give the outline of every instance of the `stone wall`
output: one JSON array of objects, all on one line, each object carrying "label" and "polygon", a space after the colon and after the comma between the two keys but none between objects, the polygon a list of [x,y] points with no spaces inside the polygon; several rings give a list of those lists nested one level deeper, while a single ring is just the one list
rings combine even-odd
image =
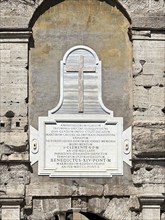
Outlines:
[{"label": "stone wall", "polygon": [[[149,0],[133,1],[123,0],[119,1],[75,0],[58,1],[38,0],[0,0],[0,117],[1,121],[0,146],[1,157],[0,162],[0,192],[1,220],[22,219],[36,220],[43,219],[66,219],[66,212],[71,213],[72,211],[88,213],[94,213],[106,219],[119,220],[165,220],[165,205],[164,201],[165,191],[165,94],[165,36],[164,27],[165,21],[163,0]],[[29,120],[37,128],[37,117],[40,115],[44,116],[50,108],[54,107],[59,96],[58,87],[54,88],[59,78],[58,74],[53,76],[52,62],[56,60],[55,70],[57,74],[59,69],[57,64],[66,50],[73,46],[74,37],[57,50],[58,59],[55,52],[49,53],[51,49],[49,44],[43,45],[50,27],[48,25],[54,12],[65,11],[65,13],[60,15],[62,21],[67,21],[64,15],[71,11],[76,24],[76,11],[70,9],[77,3],[79,9],[87,6],[85,13],[90,14],[88,10],[102,6],[105,10],[110,11],[108,17],[103,13],[101,18],[96,16],[95,19],[103,23],[107,23],[109,32],[106,39],[113,39],[114,33],[118,34],[122,33],[118,40],[122,45],[125,51],[121,50],[121,45],[117,45],[118,51],[110,45],[110,52],[105,54],[110,60],[104,58],[105,48],[102,53],[99,47],[88,37],[88,44],[92,44],[103,62],[107,62],[107,70],[111,64],[117,73],[119,73],[119,66],[123,65],[128,78],[127,91],[128,97],[122,104],[119,109],[112,97],[108,84],[104,86],[104,98],[106,106],[111,109],[110,99],[114,101],[113,110],[120,116],[126,117],[126,127],[131,124],[133,128],[133,162],[132,169],[124,163],[124,175],[110,178],[62,178],[54,179],[37,175],[37,164],[30,166],[29,157],[28,130]],[[41,92],[40,84],[45,82],[44,76],[45,72],[50,75],[49,86],[55,95],[50,95],[49,90]],[[102,33],[107,28],[90,25],[85,34],[92,34],[98,28]],[[81,35],[75,43],[86,44],[85,35]],[[40,104],[46,95],[50,99],[50,106]],[[119,55],[119,63],[114,58],[117,52],[128,58],[123,61]],[[48,62],[49,69],[48,73],[44,63],[45,57]],[[78,25],[86,21],[82,16]],[[118,86],[114,77],[112,86]],[[49,35],[49,40],[53,41],[55,36]],[[28,108],[31,114],[36,114],[29,119]],[[108,77],[105,67],[103,77]],[[128,112],[124,110],[124,102],[128,108]],[[41,73],[41,75],[32,75],[34,73]],[[107,78],[103,78],[103,82],[107,82]],[[71,25],[74,20],[69,20]],[[132,61],[132,74],[131,71],[131,59]],[[65,10],[66,4],[69,10]],[[45,18],[45,26],[42,24]],[[50,81],[54,76],[54,82]],[[111,80],[113,75],[109,75]],[[114,22],[110,23],[111,18]],[[40,98],[38,103],[38,95]]]}]

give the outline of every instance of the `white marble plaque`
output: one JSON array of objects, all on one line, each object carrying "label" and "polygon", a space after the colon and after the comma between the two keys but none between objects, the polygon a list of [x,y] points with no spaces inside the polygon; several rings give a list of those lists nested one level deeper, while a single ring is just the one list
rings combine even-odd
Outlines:
[{"label": "white marble plaque", "polygon": [[123,118],[119,117],[113,117],[113,112],[105,107],[102,101],[101,94],[101,62],[93,50],[85,46],[77,46],[68,50],[61,62],[61,85],[60,89],[61,93],[59,104],[53,109],[48,112],[48,117],[39,117],[39,124],[38,131],[32,127],[30,127],[30,153],[31,165],[38,161],[38,175],[48,175],[52,177],[108,177],[114,175],[123,175],[123,160],[130,165],[131,147],[131,128],[123,132]]},{"label": "white marble plaque", "polygon": [[[39,155],[39,175],[50,175],[51,177],[58,176],[56,177],[67,176],[89,176],[93,177],[100,176],[110,176],[115,174],[120,175],[122,174],[123,166],[123,148],[122,150],[123,142],[122,131],[123,118],[112,118],[105,115],[82,115],[80,114],[75,117],[74,115],[62,115],[58,114],[54,119],[49,117],[40,117],[39,131],[33,130],[35,131],[31,137],[31,143],[34,143],[34,151],[32,159],[34,164],[36,160],[35,156]],[[34,133],[38,133],[38,136]]]}]

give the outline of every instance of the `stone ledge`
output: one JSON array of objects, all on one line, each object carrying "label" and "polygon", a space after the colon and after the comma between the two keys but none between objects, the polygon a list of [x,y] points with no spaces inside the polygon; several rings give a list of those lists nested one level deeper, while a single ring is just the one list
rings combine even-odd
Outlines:
[{"label": "stone ledge", "polygon": [[159,194],[149,195],[141,194],[143,195],[139,195],[139,199],[141,204],[144,205],[160,205],[164,202],[165,198],[165,196]]},{"label": "stone ledge", "polygon": [[13,43],[11,42],[15,43],[17,42],[22,43],[20,42],[28,43],[30,37],[32,33],[32,31],[26,30],[10,30],[0,29],[0,41],[1,43],[8,42]]},{"label": "stone ledge", "polygon": [[3,197],[5,198],[0,198],[0,205],[19,205],[24,201],[24,197]]},{"label": "stone ledge", "polygon": [[165,31],[162,30],[158,31],[160,30],[156,31],[152,31],[151,29],[149,30],[145,30],[141,29],[137,30],[133,28],[132,29],[132,39],[135,40],[151,40],[160,41],[158,40],[164,41],[165,39]]}]

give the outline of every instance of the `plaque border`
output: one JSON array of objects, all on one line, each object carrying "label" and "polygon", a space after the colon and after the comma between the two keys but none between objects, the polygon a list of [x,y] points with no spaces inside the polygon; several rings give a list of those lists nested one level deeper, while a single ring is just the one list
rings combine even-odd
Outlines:
[{"label": "plaque border", "polygon": [[[80,114],[76,115],[76,117],[73,115],[64,114],[60,115],[56,115],[53,117],[39,117],[39,139],[38,137],[39,145],[39,150],[38,171],[38,175],[48,175],[51,177],[109,177],[113,175],[122,175],[123,173],[123,151],[122,147],[123,143],[122,139],[123,125],[123,118],[119,117],[111,117],[107,115],[88,115]],[[104,123],[108,125],[115,124],[117,125],[117,153],[116,157],[117,163],[117,167],[115,170],[114,168],[102,170],[92,170],[88,171],[80,170],[72,170],[74,169],[66,170],[61,170],[57,171],[52,169],[49,169],[45,168],[45,136],[45,124],[50,123],[54,124],[60,122],[69,123],[75,122],[86,123],[84,122],[99,123]]]}]

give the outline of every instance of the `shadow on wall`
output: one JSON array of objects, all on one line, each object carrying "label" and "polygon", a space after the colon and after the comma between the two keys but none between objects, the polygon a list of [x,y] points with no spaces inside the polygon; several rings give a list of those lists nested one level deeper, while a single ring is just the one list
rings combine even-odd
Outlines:
[{"label": "shadow on wall", "polygon": [[90,220],[107,220],[107,219],[99,216],[93,213],[87,212],[88,213],[82,212],[80,213],[85,216]]},{"label": "shadow on wall", "polygon": [[[97,215],[93,213],[88,212],[72,213],[68,212],[70,213],[66,213],[66,218],[63,216],[65,219],[66,220],[109,220],[107,219],[106,219]],[[53,220],[59,220],[61,219],[57,216],[59,215],[55,215],[55,218],[54,216]],[[52,220],[52,217],[51,219]]]}]

